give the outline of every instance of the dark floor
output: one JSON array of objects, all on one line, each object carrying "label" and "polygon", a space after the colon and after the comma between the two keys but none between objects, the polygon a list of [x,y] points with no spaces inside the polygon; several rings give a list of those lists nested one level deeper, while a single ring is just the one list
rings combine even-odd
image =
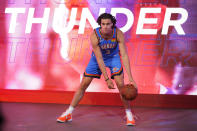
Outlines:
[{"label": "dark floor", "polygon": [[137,107],[133,108],[133,111],[138,118],[136,121],[137,126],[131,127],[125,126],[124,111],[123,107],[111,106],[83,106],[81,105],[77,107],[73,114],[73,121],[68,123],[56,123],[56,117],[60,115],[69,105],[57,104],[43,104],[21,103],[1,103],[1,109],[5,120],[1,130],[4,131],[63,131],[67,130],[76,131],[78,130],[83,131],[95,131],[99,130],[106,131],[123,131],[127,130],[140,131],[197,131],[197,110],[193,109],[171,109],[151,108],[147,108]]}]

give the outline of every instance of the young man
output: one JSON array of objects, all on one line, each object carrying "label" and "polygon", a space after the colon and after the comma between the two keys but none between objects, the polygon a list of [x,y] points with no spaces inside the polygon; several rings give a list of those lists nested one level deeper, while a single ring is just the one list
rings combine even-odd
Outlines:
[{"label": "young man", "polygon": [[[97,21],[100,26],[100,27],[95,29],[91,35],[90,37],[93,50],[91,58],[87,67],[84,73],[84,76],[80,85],[80,86],[76,92],[72,101],[69,107],[56,121],[61,122],[72,121],[72,113],[74,109],[78,104],[84,95],[85,91],[90,84],[94,77],[95,78],[100,78],[102,72],[106,82],[106,83],[109,89],[115,89],[112,80],[113,78],[119,90],[119,92],[124,85],[124,83],[123,70],[120,58],[120,54],[127,74],[129,79],[130,84],[135,84],[133,85],[137,88],[136,84],[133,79],[131,74],[129,57],[128,56],[125,46],[124,37],[123,33],[115,26],[116,22],[116,19],[111,14],[105,13],[98,17]],[[135,125],[135,121],[131,113],[129,101],[125,100],[120,94],[122,102],[125,108],[127,119],[127,125]],[[111,73],[111,80],[107,73],[105,67],[111,68],[110,69]]]}]

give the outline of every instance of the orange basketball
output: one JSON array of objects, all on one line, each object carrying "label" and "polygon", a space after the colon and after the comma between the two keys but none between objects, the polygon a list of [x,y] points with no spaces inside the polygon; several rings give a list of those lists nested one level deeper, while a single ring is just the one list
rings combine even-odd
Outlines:
[{"label": "orange basketball", "polygon": [[125,85],[124,86],[121,90],[121,93],[122,97],[126,99],[127,100],[134,100],[137,96],[138,92],[137,94],[137,89],[133,86],[135,85],[129,84]]}]

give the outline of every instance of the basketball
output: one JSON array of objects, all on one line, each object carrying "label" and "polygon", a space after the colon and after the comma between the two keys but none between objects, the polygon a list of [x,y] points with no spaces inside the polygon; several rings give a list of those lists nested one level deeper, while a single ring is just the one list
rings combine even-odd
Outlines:
[{"label": "basketball", "polygon": [[137,94],[137,89],[133,86],[135,85],[129,84],[125,85],[124,86],[121,90],[121,93],[122,97],[126,99],[127,100],[134,100],[137,96],[138,92]]}]

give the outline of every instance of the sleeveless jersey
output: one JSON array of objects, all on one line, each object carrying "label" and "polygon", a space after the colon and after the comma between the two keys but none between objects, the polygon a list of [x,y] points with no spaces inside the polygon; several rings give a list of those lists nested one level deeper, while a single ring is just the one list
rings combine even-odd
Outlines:
[{"label": "sleeveless jersey", "polygon": [[104,58],[113,56],[118,53],[119,53],[119,46],[117,40],[117,28],[113,28],[113,35],[111,39],[107,40],[105,40],[102,36],[101,32],[100,31],[100,27],[99,27],[94,30],[98,39],[99,43],[98,42],[102,55]]}]

